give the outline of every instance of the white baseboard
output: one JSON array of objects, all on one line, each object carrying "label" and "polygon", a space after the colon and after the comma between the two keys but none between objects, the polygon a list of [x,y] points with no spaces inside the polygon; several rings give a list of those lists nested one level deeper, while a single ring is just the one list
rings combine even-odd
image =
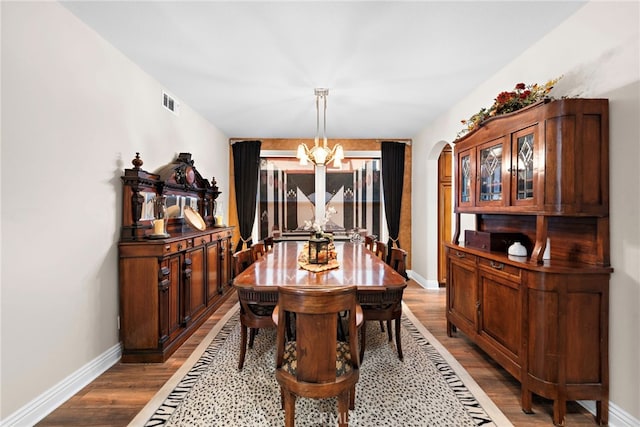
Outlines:
[{"label": "white baseboard", "polygon": [[6,418],[0,421],[0,427],[21,426],[34,425],[56,409],[59,406],[73,396],[120,360],[122,351],[120,344],[117,344],[105,352],[30,402]]},{"label": "white baseboard", "polygon": [[[613,403],[609,402],[609,427],[633,427],[640,426],[640,421]],[[595,401],[579,401],[577,402],[595,416],[596,412],[596,408]]]},{"label": "white baseboard", "polygon": [[429,289],[439,289],[439,283],[435,280],[429,280],[421,276],[417,273],[411,270],[407,270],[407,275],[421,286],[424,288]]}]

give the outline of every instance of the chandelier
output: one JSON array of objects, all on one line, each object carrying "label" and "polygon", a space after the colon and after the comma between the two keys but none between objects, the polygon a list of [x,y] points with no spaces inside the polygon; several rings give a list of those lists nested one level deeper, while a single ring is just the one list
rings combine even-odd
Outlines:
[{"label": "chandelier", "polygon": [[[344,152],[341,144],[336,144],[331,150],[328,146],[326,134],[326,100],[328,93],[328,89],[324,88],[315,88],[317,121],[317,126],[316,135],[314,141],[314,146],[310,149],[303,143],[299,144],[296,157],[300,160],[300,165],[307,165],[310,160],[315,166],[323,166],[333,161],[333,167],[341,167],[341,160],[344,159]],[[323,105],[323,119],[322,136],[320,133],[320,104],[321,100]],[[322,145],[320,145],[320,138],[322,138]]]}]

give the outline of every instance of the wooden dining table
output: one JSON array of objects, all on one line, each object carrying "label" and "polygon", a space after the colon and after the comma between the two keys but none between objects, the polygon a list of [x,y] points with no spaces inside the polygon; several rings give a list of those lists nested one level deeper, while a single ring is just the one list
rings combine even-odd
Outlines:
[{"label": "wooden dining table", "polygon": [[[277,323],[278,286],[314,286],[325,287],[355,285],[357,290],[358,305],[356,311],[356,325],[363,324],[363,307],[397,307],[401,305],[403,292],[407,284],[405,278],[378,257],[362,243],[334,242],[337,256],[338,267],[319,272],[312,272],[301,267],[298,262],[298,256],[305,247],[305,241],[282,241],[274,244],[273,248],[234,278],[234,286],[242,289],[242,295],[249,295],[254,304],[275,307],[271,318]],[[362,358],[365,344],[365,334],[361,334],[360,358]],[[396,329],[396,340],[401,360],[399,329]]]},{"label": "wooden dining table", "polygon": [[271,298],[264,298],[276,302],[277,286],[335,286],[356,285],[358,296],[361,303],[373,294],[388,291],[401,290],[406,287],[406,279],[365,247],[363,243],[335,242],[338,264],[337,268],[319,272],[308,271],[300,267],[298,263],[298,255],[303,250],[305,242],[301,241],[283,241],[275,243],[272,250],[266,252],[264,256],[253,263],[234,279],[234,286],[251,288]]}]

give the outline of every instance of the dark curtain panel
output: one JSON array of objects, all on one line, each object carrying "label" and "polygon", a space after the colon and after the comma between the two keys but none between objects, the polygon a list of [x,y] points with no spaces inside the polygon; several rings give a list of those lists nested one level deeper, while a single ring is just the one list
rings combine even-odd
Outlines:
[{"label": "dark curtain panel", "polygon": [[240,240],[236,248],[236,252],[242,249],[245,242],[248,249],[251,245],[251,236],[256,210],[256,198],[258,186],[258,176],[260,165],[260,155],[261,141],[244,141],[234,143],[232,147],[233,153],[234,167],[235,189],[238,221],[239,223]]},{"label": "dark curtain panel", "polygon": [[389,234],[389,240],[387,244],[387,254],[389,254],[391,249],[394,245],[400,248],[400,243],[398,239],[399,231],[403,187],[405,144],[401,143],[386,141],[381,142],[381,143],[381,168],[384,197],[384,204],[387,223]]}]

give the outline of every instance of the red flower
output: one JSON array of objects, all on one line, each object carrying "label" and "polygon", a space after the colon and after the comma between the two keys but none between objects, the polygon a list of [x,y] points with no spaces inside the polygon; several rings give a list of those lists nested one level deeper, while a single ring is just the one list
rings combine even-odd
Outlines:
[{"label": "red flower", "polygon": [[530,90],[525,90],[524,92],[520,94],[520,99],[525,99],[530,96],[531,92]]},{"label": "red flower", "polygon": [[509,92],[505,91],[503,92],[499,93],[496,99],[497,103],[502,104],[506,103],[507,102],[513,97],[514,93],[513,92]]},{"label": "red flower", "polygon": [[517,90],[524,90],[526,87],[524,83],[518,83],[515,88]]}]

